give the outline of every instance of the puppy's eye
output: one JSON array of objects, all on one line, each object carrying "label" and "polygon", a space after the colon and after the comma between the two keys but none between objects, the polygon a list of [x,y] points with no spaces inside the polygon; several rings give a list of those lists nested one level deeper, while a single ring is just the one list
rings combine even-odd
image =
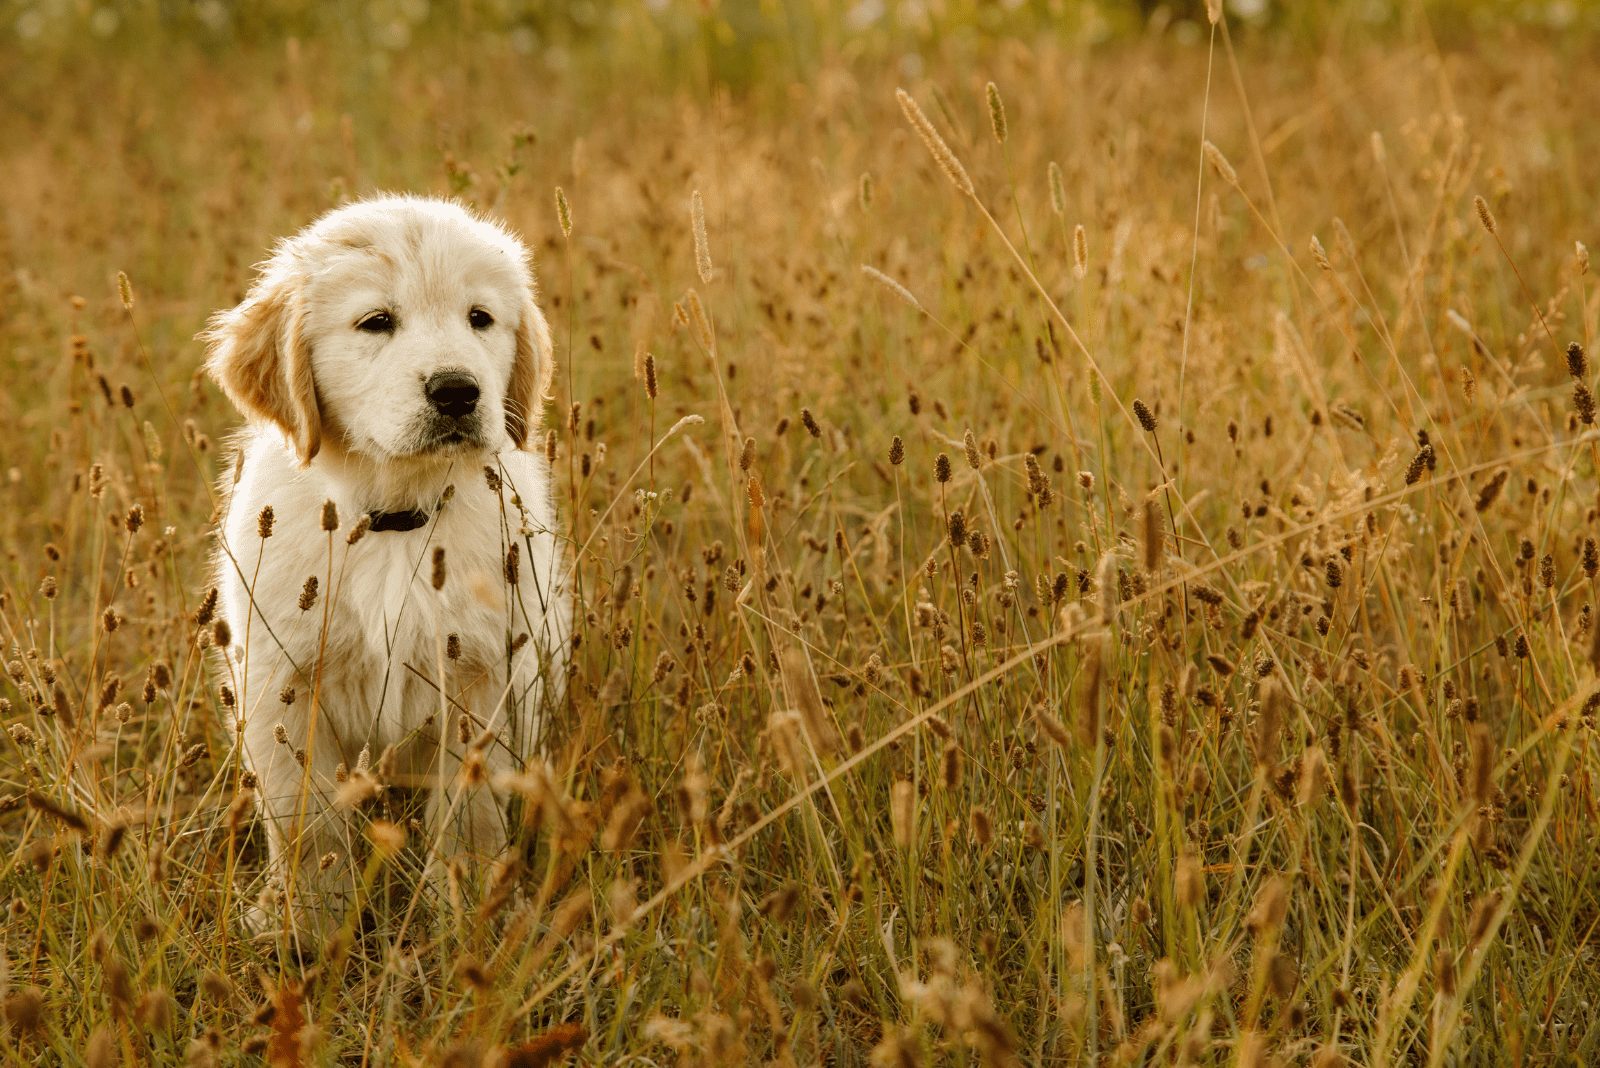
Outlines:
[{"label": "puppy's eye", "polygon": [[355,324],[357,329],[365,332],[377,334],[385,334],[392,333],[395,329],[395,320],[388,312],[377,311],[368,314]]},{"label": "puppy's eye", "polygon": [[469,313],[468,317],[470,326],[477,330],[486,329],[494,323],[493,317],[484,309],[474,307]]}]

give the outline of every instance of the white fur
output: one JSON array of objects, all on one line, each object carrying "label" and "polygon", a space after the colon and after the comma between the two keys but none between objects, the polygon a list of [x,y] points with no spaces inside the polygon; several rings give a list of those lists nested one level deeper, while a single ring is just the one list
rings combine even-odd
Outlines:
[{"label": "white fur", "polygon": [[[398,782],[430,789],[430,836],[446,855],[495,855],[508,843],[504,799],[495,784],[535,750],[540,707],[562,690],[570,608],[543,456],[520,449],[507,426],[508,407],[521,411],[523,436],[531,431],[550,367],[548,331],[537,307],[526,251],[508,232],[448,202],[391,196],[338,209],[278,246],[244,303],[217,316],[209,333],[212,373],[249,418],[230,477],[217,568],[221,612],[233,632],[224,665],[238,694],[244,760],[256,778],[275,882],[289,891],[297,913],[332,911],[360,879],[346,808],[337,802],[336,770],[368,760]],[[480,441],[430,447],[427,377],[441,370],[468,372],[479,384]],[[417,530],[371,532],[348,546],[347,533],[365,512],[430,512],[431,522]],[[390,311],[399,325],[389,336],[362,332],[354,324],[376,308]],[[320,585],[316,604],[304,612],[296,603],[312,575]],[[325,500],[336,506],[340,527],[331,537],[321,527]],[[518,544],[520,582],[508,585],[505,557]],[[258,516],[270,504],[276,517],[271,538],[259,537]],[[443,589],[432,584],[434,548],[445,549]],[[492,314],[493,326],[476,330],[467,319],[474,306]],[[460,659],[445,657],[451,634],[459,637]],[[481,764],[484,776],[459,774],[464,761]],[[502,488],[492,489],[484,467],[495,469]],[[507,645],[524,633],[529,638],[510,656]],[[296,691],[291,705],[279,700],[286,686]]]}]

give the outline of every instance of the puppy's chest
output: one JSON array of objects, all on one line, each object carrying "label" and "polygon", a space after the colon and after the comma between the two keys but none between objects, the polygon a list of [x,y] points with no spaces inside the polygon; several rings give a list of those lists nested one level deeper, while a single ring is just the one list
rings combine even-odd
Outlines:
[{"label": "puppy's chest", "polygon": [[489,646],[503,642],[507,602],[503,575],[504,565],[498,555],[470,542],[446,543],[417,536],[386,534],[370,535],[352,547],[340,596],[356,627],[366,635],[385,635],[388,641],[411,652],[419,645],[429,650],[453,637],[462,654],[476,660],[494,658]]},{"label": "puppy's chest", "polygon": [[[434,664],[442,654],[469,664],[493,664],[503,659],[509,615],[503,557],[491,547],[427,537],[423,531],[370,533],[353,545],[336,549],[330,567],[328,559],[296,561],[318,581],[317,601],[304,609],[305,595],[294,608],[281,601],[268,615],[283,624],[274,627],[297,661],[322,655],[328,667],[364,675],[385,668],[404,670],[403,664]],[[270,582],[258,582],[257,589],[305,590],[308,574],[289,572],[294,564],[284,559]]]}]

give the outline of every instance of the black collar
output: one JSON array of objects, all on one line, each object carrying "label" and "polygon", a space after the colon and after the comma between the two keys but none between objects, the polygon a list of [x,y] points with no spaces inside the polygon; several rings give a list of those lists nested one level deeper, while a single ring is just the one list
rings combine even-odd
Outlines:
[{"label": "black collar", "polygon": [[394,531],[405,532],[417,529],[427,524],[431,518],[430,513],[413,509],[412,510],[392,512],[370,512],[369,531],[374,532]]}]

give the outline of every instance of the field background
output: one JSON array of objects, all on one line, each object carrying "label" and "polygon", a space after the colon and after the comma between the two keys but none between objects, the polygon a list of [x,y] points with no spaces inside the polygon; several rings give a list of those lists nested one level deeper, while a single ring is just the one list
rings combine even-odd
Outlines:
[{"label": "field background", "polygon": [[[1600,18],[1588,4],[1246,4],[1210,24],[1203,5],[790,3],[606,5],[35,4],[0,2],[0,654],[0,1053],[5,1063],[542,1064],[1574,1064],[1600,1060],[1595,702],[1597,443],[1584,406],[1600,298],[1582,243],[1600,243]],[[546,425],[582,599],[568,696],[546,714],[547,787],[530,799],[523,860],[460,874],[451,897],[377,913],[374,930],[321,945],[244,936],[240,904],[260,891],[261,849],[200,611],[232,409],[198,370],[205,316],[238,300],[270,242],[351,197],[379,189],[451,194],[503,217],[533,245],[560,363]],[[975,198],[949,181],[896,101],[907,89],[971,177]],[[370,881],[415,886],[415,827],[407,850],[363,860]],[[697,263],[690,200],[703,200],[708,264]]]}]

